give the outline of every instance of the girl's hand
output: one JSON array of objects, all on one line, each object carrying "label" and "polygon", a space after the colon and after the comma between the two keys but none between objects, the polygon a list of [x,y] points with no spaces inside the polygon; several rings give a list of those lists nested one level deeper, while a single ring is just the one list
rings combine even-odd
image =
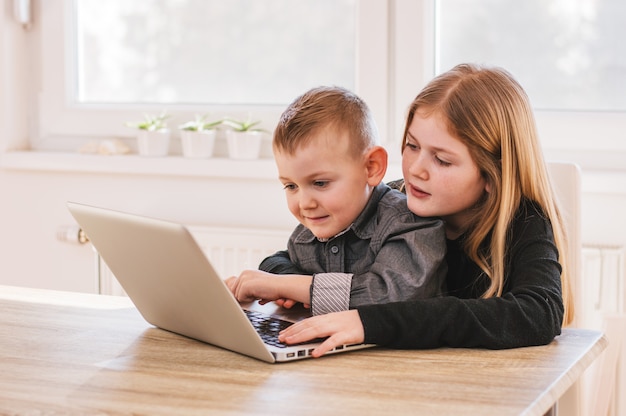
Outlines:
[{"label": "girl's hand", "polygon": [[343,311],[320,315],[305,319],[294,324],[281,332],[279,336],[279,341],[289,344],[299,343],[309,341],[316,338],[322,338],[329,337],[311,353],[313,357],[319,357],[338,346],[348,344],[358,344],[364,342],[364,329],[357,310]]}]

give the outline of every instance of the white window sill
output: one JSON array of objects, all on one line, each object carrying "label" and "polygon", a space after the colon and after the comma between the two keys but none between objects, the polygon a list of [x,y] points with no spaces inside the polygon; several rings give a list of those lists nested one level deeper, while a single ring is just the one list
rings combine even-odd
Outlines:
[{"label": "white window sill", "polygon": [[[135,154],[114,156],[45,151],[9,151],[0,155],[0,168],[5,169],[29,171],[46,171],[115,174],[148,175],[234,179],[247,179],[276,181],[278,176],[274,160],[267,158],[252,160],[235,160],[223,157],[217,157],[205,159],[191,159],[173,155],[172,156],[151,158],[139,156]],[[582,190],[586,193],[597,193],[626,195],[626,163],[619,153],[613,163],[595,163],[582,165]],[[387,181],[401,178],[401,168],[399,162],[391,161],[385,179]],[[571,160],[571,158],[549,157],[555,155],[547,155],[549,160]]]},{"label": "white window sill", "polygon": [[225,158],[190,159],[179,156],[155,157],[145,157],[134,154],[128,155],[103,155],[57,152],[27,151],[10,151],[0,155],[0,167],[6,169],[36,171],[81,172],[116,174],[156,175],[169,176],[184,176],[258,179],[277,180],[277,171],[273,160],[269,159],[245,160],[236,160]]}]

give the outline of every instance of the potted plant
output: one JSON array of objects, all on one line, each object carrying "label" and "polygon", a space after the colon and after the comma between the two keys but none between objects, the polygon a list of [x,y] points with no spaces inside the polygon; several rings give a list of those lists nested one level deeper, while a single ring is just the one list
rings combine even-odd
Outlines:
[{"label": "potted plant", "polygon": [[143,156],[157,157],[158,156],[165,156],[169,153],[170,131],[167,127],[166,119],[170,116],[163,111],[158,115],[144,114],[144,120],[137,122],[130,122],[126,123],[127,126],[135,128],[139,130],[137,135],[138,143],[138,153]]},{"label": "potted plant", "polygon": [[257,127],[261,122],[260,120],[252,121],[249,117],[247,121],[242,121],[231,118],[225,118],[222,123],[229,128],[226,132],[227,144],[229,156],[233,159],[255,159],[259,157],[261,148],[262,140],[267,131]]},{"label": "potted plant", "polygon": [[222,120],[211,121],[207,121],[207,115],[201,116],[196,115],[195,120],[179,125],[181,137],[182,150],[185,157],[192,158],[207,158],[212,157],[216,134],[216,127],[222,123]]}]

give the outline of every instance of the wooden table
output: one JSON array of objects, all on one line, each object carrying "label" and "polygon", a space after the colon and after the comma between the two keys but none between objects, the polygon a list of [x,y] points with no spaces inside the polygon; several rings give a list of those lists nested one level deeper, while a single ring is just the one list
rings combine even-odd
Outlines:
[{"label": "wooden table", "polygon": [[162,415],[184,414],[273,415],[367,415],[371,414],[468,415],[542,415],[551,409],[556,400],[573,384],[605,347],[606,341],[599,332],[584,330],[567,330],[548,346],[495,351],[476,349],[447,349],[403,351],[375,348],[338,355],[281,364],[269,364],[151,327],[141,317],[128,298],[0,286],[0,414],[139,414]]}]

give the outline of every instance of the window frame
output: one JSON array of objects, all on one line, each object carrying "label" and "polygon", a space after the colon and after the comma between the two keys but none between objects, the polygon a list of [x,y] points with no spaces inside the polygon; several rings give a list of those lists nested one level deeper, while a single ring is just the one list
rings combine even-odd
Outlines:
[{"label": "window frame", "polygon": [[[533,109],[545,157],[550,160],[566,160],[574,162],[586,169],[601,170],[626,171],[626,141],[624,137],[626,130],[626,111],[572,111]],[[391,74],[394,81],[390,89],[393,96],[392,105],[395,111],[390,117],[392,121],[392,133],[396,140],[389,140],[392,146],[399,149],[403,133],[406,109],[415,96],[436,74],[436,56],[437,52],[436,19],[438,0],[396,0],[393,4],[391,15],[393,20],[391,37],[392,41],[391,52],[392,58]],[[411,55],[400,51],[415,51]]]},{"label": "window frame", "polygon": [[[4,143],[0,151],[6,154],[15,150],[28,148],[41,152],[51,151],[73,152],[88,139],[111,137],[130,138],[134,132],[123,125],[124,121],[136,119],[138,114],[147,111],[160,111],[162,106],[88,106],[78,109],[65,101],[65,67],[68,63],[65,54],[47,47],[39,40],[52,36],[64,43],[66,34],[57,27],[66,27],[62,18],[72,0],[50,0],[45,2],[35,2],[35,24],[29,29],[18,28],[7,12],[4,17],[5,24],[0,32],[6,39],[0,72],[11,75],[12,79],[2,81],[6,102],[12,102],[10,113],[19,117],[5,116],[7,126],[0,136]],[[406,109],[416,94],[435,74],[435,24],[436,0],[360,0],[360,26],[367,29],[359,32],[358,63],[369,72],[357,74],[356,92],[362,96],[372,108],[391,161],[390,169],[397,169]],[[586,169],[608,171],[626,171],[626,141],[623,136],[626,129],[626,112],[551,111],[536,109],[535,114],[543,148],[548,159],[574,161]],[[283,108],[238,108],[242,115],[250,112],[264,120],[264,126],[271,130]],[[192,117],[198,110],[213,112],[214,108],[182,106],[171,111],[185,117]],[[216,112],[233,114],[234,108],[215,108]],[[30,68],[23,71],[15,68]]]},{"label": "window frame", "polygon": [[[73,41],[71,37],[74,30],[72,19],[73,0],[51,0],[37,3],[41,8],[40,19],[41,87],[37,95],[37,119],[39,128],[31,136],[31,146],[35,149],[75,149],[77,145],[87,139],[112,138],[130,138],[134,132],[123,124],[136,119],[146,112],[159,112],[166,108],[173,116],[171,125],[194,118],[195,114],[209,112],[216,117],[226,116],[245,118],[250,114],[263,121],[262,127],[272,130],[285,106],[277,105],[173,105],[80,104],[69,101],[72,91],[71,83],[77,74],[71,72],[75,66],[73,54],[67,52]],[[355,92],[362,96],[370,106],[381,131],[386,133],[388,126],[388,99],[387,94],[388,60],[384,57],[388,56],[388,43],[385,38],[388,31],[388,14],[387,1],[373,0],[357,0],[357,26]]]},{"label": "window frame", "polygon": [[[626,163],[623,162],[626,157],[626,142],[623,138],[626,127],[626,111],[608,111],[604,110],[592,111],[547,109],[533,108],[539,136],[545,156],[548,160],[565,160],[574,162],[585,168],[597,170],[621,170],[626,171]],[[423,0],[430,3],[429,13],[433,13],[428,19],[436,25],[436,16],[439,0]],[[434,69],[437,54],[435,26],[433,27],[430,36],[435,45],[429,56]],[[435,70],[433,69],[431,77],[435,75]]]}]

